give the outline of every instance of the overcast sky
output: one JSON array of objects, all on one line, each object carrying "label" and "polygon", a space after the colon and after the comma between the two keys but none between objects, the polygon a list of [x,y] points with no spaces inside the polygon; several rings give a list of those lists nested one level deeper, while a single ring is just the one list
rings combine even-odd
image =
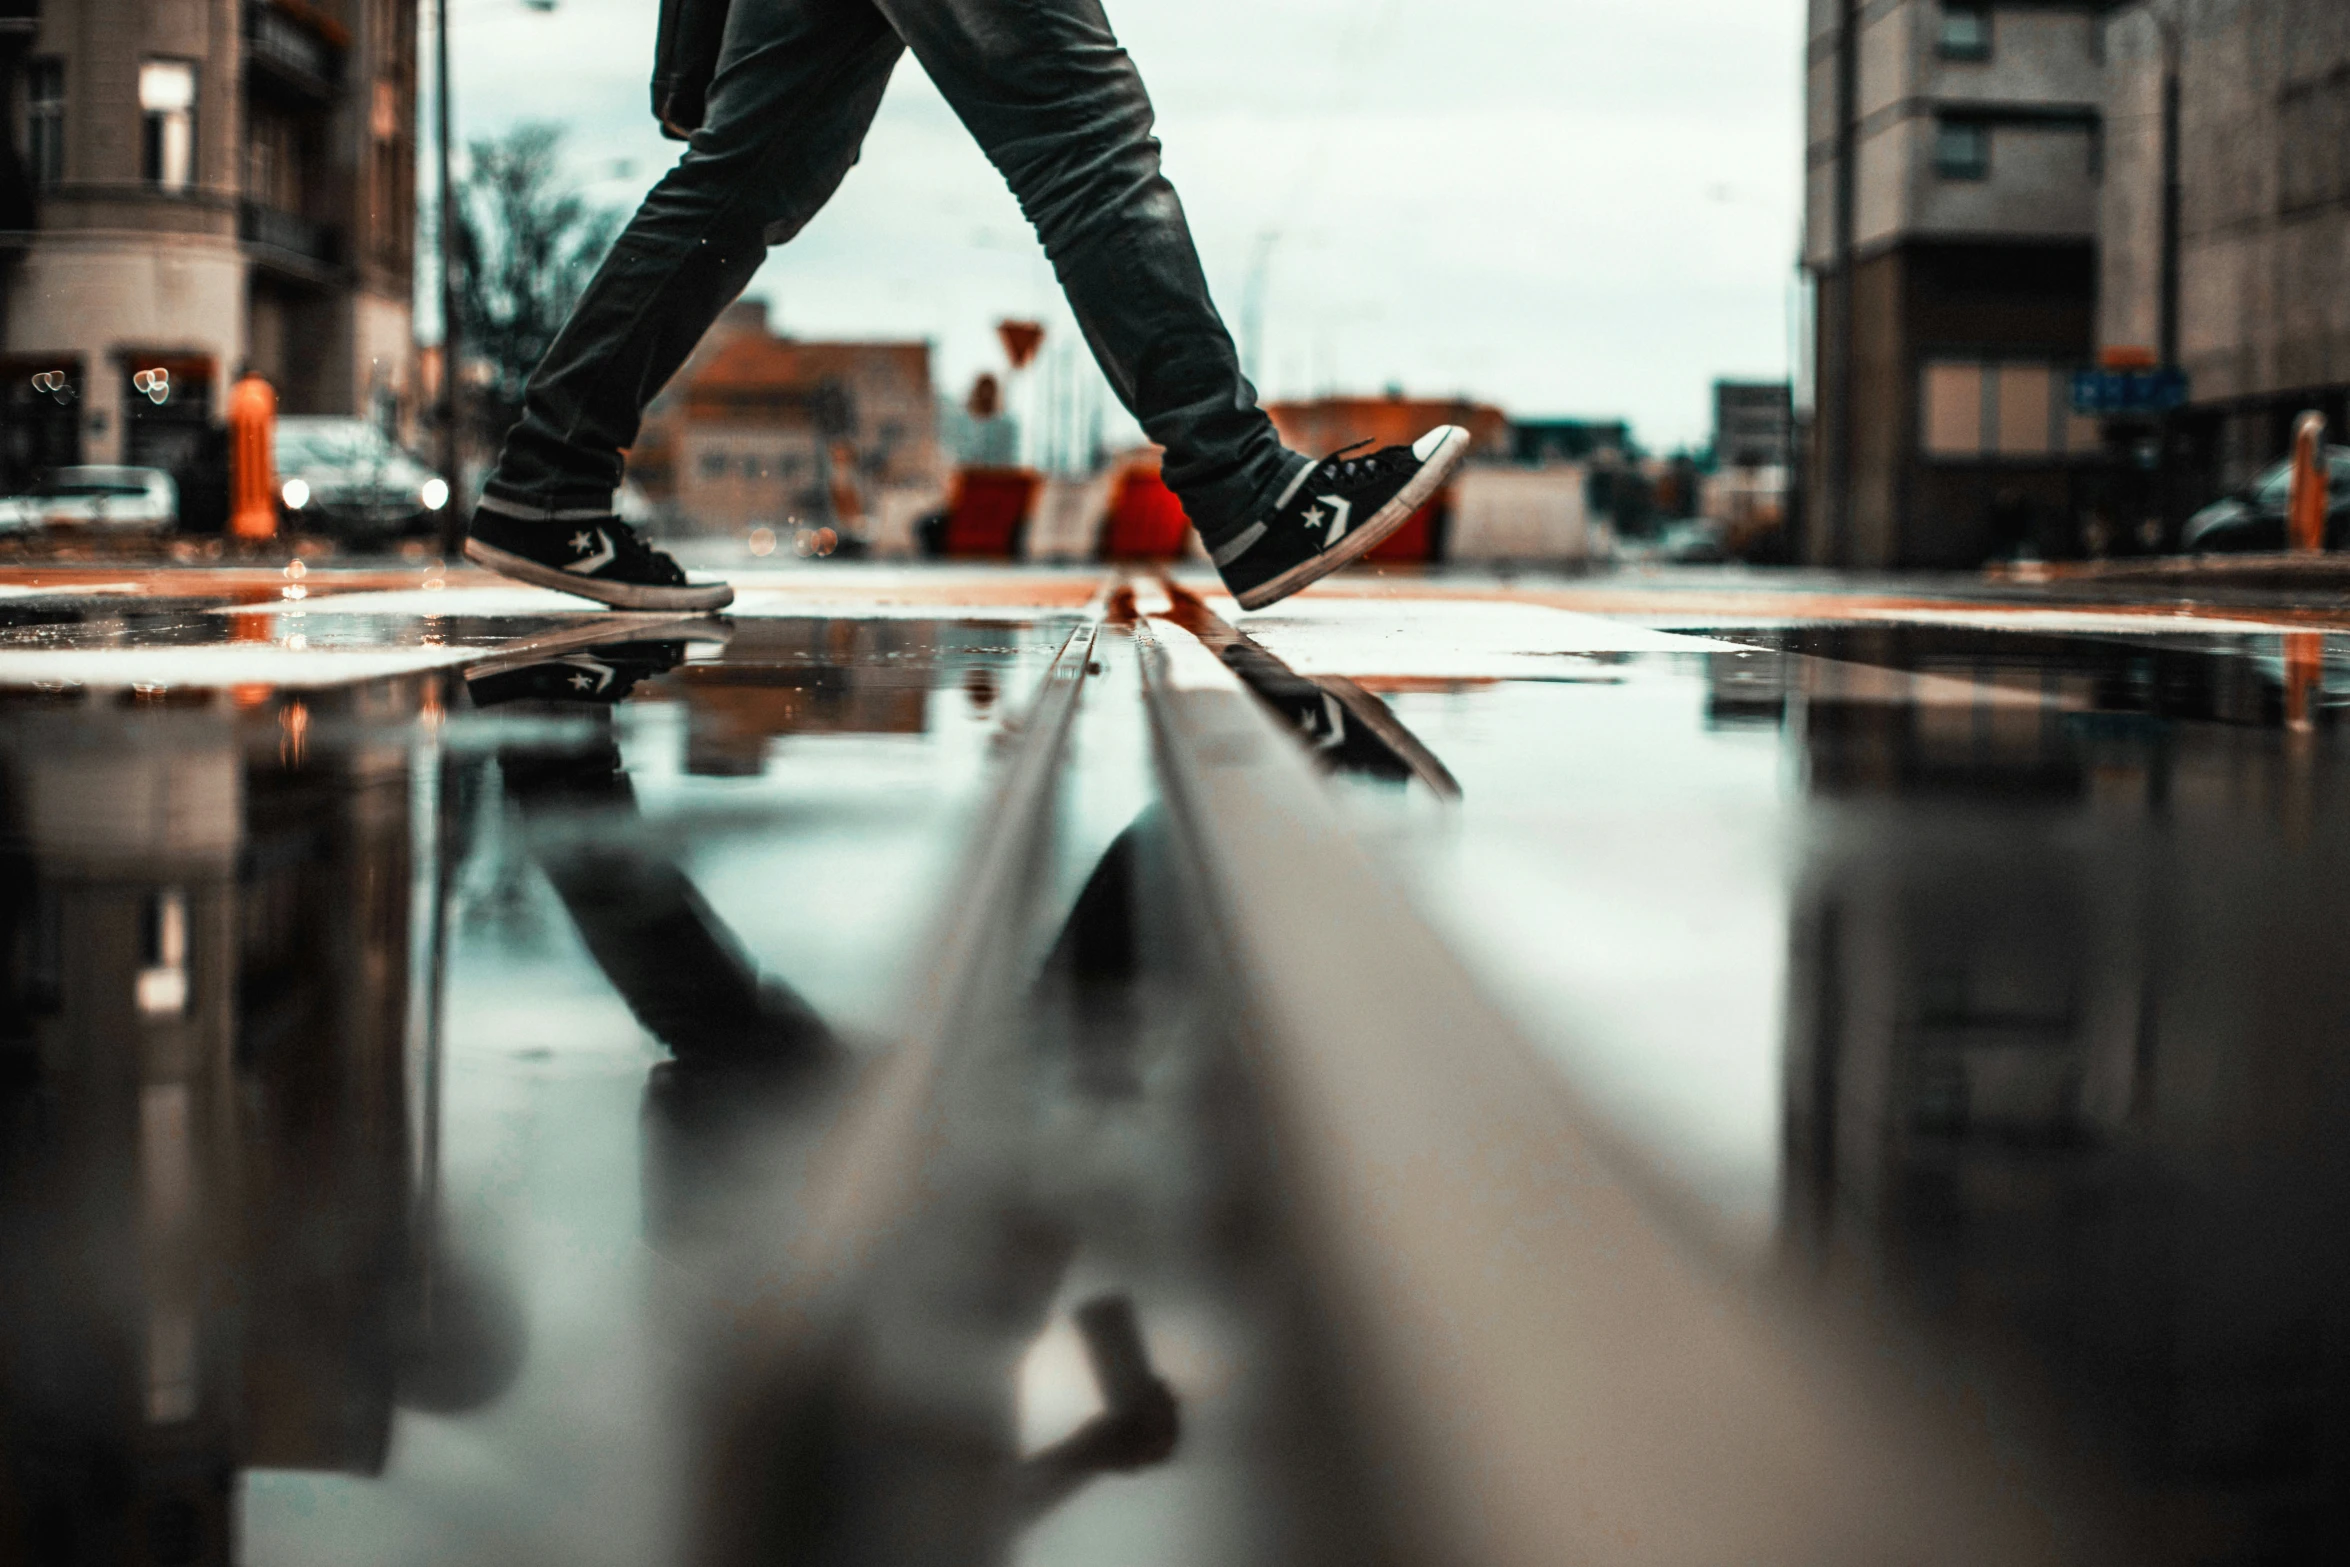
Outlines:
[{"label": "overcast sky", "polygon": [[[1253,257],[1266,253],[1260,388],[1270,396],[1402,387],[1418,395],[1469,394],[1521,414],[1625,414],[1651,449],[1704,439],[1715,376],[1786,376],[1800,197],[1801,0],[1107,0],[1111,18],[1153,93],[1168,173],[1183,196],[1219,306],[1237,334]],[[991,323],[1011,313],[1045,318],[1063,345],[1075,336],[1041,253],[1000,181],[911,59],[901,64],[859,165],[829,208],[754,281],[783,329],[802,336],[928,337],[937,345],[940,384],[954,391],[999,361]],[[652,128],[646,91],[658,0],[562,0],[551,14],[512,0],[452,0],[459,140],[534,118],[568,125],[575,164],[600,198],[629,206],[678,152]]]}]

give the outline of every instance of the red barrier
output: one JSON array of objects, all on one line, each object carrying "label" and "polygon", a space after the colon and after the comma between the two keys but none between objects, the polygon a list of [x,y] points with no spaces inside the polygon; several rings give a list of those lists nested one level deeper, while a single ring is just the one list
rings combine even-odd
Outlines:
[{"label": "red barrier", "polygon": [[943,536],[943,553],[951,557],[1010,558],[1016,553],[1022,530],[1041,484],[1040,476],[1032,469],[1005,467],[970,467],[957,470]]},{"label": "red barrier", "polygon": [[1441,492],[1416,511],[1402,526],[1363,557],[1366,561],[1382,563],[1424,564],[1436,561],[1438,538],[1437,519],[1449,503],[1449,492]]},{"label": "red barrier", "polygon": [[1190,524],[1186,512],[1155,467],[1137,465],[1126,470],[1115,482],[1101,554],[1112,560],[1173,560],[1183,552]]}]

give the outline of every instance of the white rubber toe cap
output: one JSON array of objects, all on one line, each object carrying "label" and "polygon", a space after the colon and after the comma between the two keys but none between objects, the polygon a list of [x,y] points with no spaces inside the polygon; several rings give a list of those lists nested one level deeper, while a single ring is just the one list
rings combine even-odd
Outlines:
[{"label": "white rubber toe cap", "polygon": [[1428,431],[1413,444],[1411,449],[1415,457],[1424,463],[1430,460],[1443,445],[1455,436],[1465,441],[1469,433],[1461,427],[1452,425],[1440,425]]}]

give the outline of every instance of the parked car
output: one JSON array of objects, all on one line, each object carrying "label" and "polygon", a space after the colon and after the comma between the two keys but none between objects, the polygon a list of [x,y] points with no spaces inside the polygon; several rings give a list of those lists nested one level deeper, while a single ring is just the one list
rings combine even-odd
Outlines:
[{"label": "parked car", "polygon": [[154,468],[119,466],[73,466],[56,469],[28,491],[0,499],[0,531],[60,529],[142,533],[166,532],[178,522],[179,489],[170,474]]},{"label": "parked car", "polygon": [[[2291,467],[2289,459],[2262,473],[2248,489],[2213,502],[2192,515],[2182,532],[2182,548],[2189,552],[2280,551],[2286,549],[2285,518]],[[2350,446],[2329,446],[2326,450],[2329,485],[2325,548],[2332,550],[2350,547]]]},{"label": "parked car", "polygon": [[396,445],[368,420],[344,417],[298,416],[280,419],[276,428],[274,458],[284,514],[290,526],[360,544],[382,543],[398,536],[434,531],[449,500],[449,486],[439,474]]},{"label": "parked car", "polygon": [[1696,518],[1679,520],[1666,524],[1657,534],[1654,550],[1656,560],[1678,564],[1716,564],[1729,562],[1733,558],[1726,545],[1723,526],[1711,519]]}]

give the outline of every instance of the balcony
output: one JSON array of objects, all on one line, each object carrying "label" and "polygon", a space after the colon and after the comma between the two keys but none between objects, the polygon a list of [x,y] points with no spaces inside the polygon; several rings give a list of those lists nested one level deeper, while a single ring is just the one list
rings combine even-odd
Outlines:
[{"label": "balcony", "polygon": [[257,90],[273,91],[279,96],[314,105],[329,103],[340,89],[344,71],[344,49],[340,41],[276,5],[263,3],[249,6],[246,13],[246,53],[249,83]]},{"label": "balcony", "polygon": [[239,239],[261,250],[261,258],[306,278],[316,278],[338,267],[342,259],[341,237],[337,228],[258,203],[246,202],[240,209]]}]

